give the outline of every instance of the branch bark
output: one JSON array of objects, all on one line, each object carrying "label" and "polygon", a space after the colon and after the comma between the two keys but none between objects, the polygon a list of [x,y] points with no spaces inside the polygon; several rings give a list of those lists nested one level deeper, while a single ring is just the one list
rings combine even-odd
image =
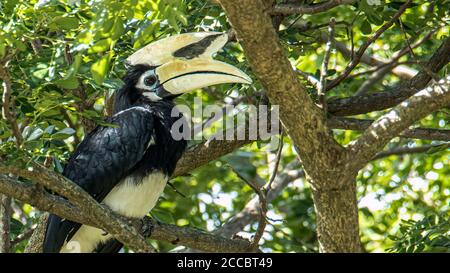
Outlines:
[{"label": "branch bark", "polygon": [[75,205],[82,210],[85,215],[103,229],[109,233],[114,237],[138,252],[153,252],[149,245],[147,245],[141,235],[136,231],[134,227],[129,225],[117,216],[107,207],[103,205],[99,205],[94,199],[77,185],[60,175],[58,175],[35,163],[32,163],[32,168],[27,170],[13,166],[6,166],[0,162],[0,173],[11,173],[15,175],[20,176],[33,181],[67,198]]},{"label": "branch bark", "polygon": [[429,152],[434,149],[439,148],[439,150],[444,149],[450,147],[450,143],[439,143],[441,144],[436,144],[426,145],[415,147],[401,147],[395,148],[377,153],[371,160],[376,160],[380,159],[394,155],[399,156],[410,154],[426,153]]},{"label": "branch bark", "polygon": [[[424,128],[419,127],[417,128],[410,128],[405,130],[396,136],[407,138],[420,139],[427,140],[450,141],[450,130],[446,129],[442,129]],[[364,119],[349,118],[339,117],[330,117],[328,120],[328,124],[331,128],[336,129],[363,131],[370,127],[374,120]]]},{"label": "branch bark", "polygon": [[334,8],[341,5],[349,5],[353,4],[357,2],[357,0],[330,0],[325,2],[313,5],[286,4],[279,4],[274,6],[271,11],[271,14],[276,15],[304,14],[314,14],[324,12]]},{"label": "branch bark", "polygon": [[[15,108],[14,101],[15,100],[11,101],[12,92],[11,83],[9,72],[7,68],[10,59],[0,60],[0,78],[3,82],[2,84],[3,88],[2,103],[2,117],[8,122],[11,127],[17,148],[20,148],[23,140],[15,115]],[[0,194],[0,253],[9,253],[11,244],[10,237],[10,222],[12,211],[11,205],[13,200],[8,196]]]},{"label": "branch bark", "polygon": [[[328,100],[328,109],[331,114],[339,116],[345,116],[362,114],[374,111],[384,110],[395,106],[425,87],[431,79],[431,76],[427,73],[426,69],[422,69],[419,73],[414,76],[411,80],[395,88],[389,89],[383,92],[376,93],[360,96]],[[436,73],[441,70],[444,66],[450,62],[450,38],[446,38],[440,46],[429,60],[429,61],[423,65],[432,72]]]},{"label": "branch bark", "polygon": [[[183,227],[157,222],[147,217],[143,219],[126,219],[112,212],[109,213],[115,217],[120,218],[129,225],[137,227],[142,235],[151,239],[166,241],[178,245],[178,244],[208,252],[244,252],[248,251],[250,247],[250,243],[245,240],[233,240],[225,238],[221,236],[214,235],[198,229]],[[41,210],[51,212],[67,219],[96,227],[102,228],[97,221],[92,219],[87,215],[69,202],[64,198],[47,193],[40,187],[18,181],[4,175],[0,175],[0,192],[4,193],[17,199],[30,204]],[[34,248],[33,252],[39,252],[43,250]],[[38,243],[33,245],[42,245]]]},{"label": "branch bark", "polygon": [[400,104],[371,124],[369,128],[353,143],[348,146],[348,156],[352,158],[350,165],[352,170],[359,170],[385,146],[392,138],[400,133],[416,121],[441,108],[450,104],[450,76],[429,87],[422,90]]}]

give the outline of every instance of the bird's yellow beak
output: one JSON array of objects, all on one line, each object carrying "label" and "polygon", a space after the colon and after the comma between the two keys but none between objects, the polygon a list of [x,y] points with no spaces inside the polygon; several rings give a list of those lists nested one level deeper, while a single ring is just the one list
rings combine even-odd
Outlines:
[{"label": "bird's yellow beak", "polygon": [[215,60],[211,57],[217,52],[226,44],[228,39],[227,34],[215,32],[200,32],[198,33],[188,33],[172,36],[152,43],[139,50],[127,59],[127,64],[132,65],[147,65],[155,68],[155,72],[158,77],[159,82],[164,88],[168,92],[175,95],[185,93],[200,88],[213,85],[225,83],[239,83],[252,84],[251,78],[239,69],[226,63]]}]

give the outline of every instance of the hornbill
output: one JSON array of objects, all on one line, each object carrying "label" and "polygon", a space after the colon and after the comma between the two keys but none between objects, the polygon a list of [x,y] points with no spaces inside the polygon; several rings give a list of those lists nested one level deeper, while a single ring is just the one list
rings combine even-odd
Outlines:
[{"label": "hornbill", "polygon": [[[110,126],[98,126],[84,138],[70,158],[62,174],[80,186],[98,201],[108,206],[114,211],[124,216],[138,218],[143,217],[154,207],[186,146],[186,139],[176,140],[171,133],[171,126],[182,117],[182,114],[172,115],[172,110],[175,106],[173,98],[192,90],[212,85],[226,83],[251,83],[251,79],[244,73],[232,65],[212,59],[213,55],[225,45],[228,39],[227,34],[214,32],[200,32],[176,35],[152,43],[135,52],[126,60],[127,72],[123,79],[124,85],[116,92],[113,116],[105,120]],[[43,247],[43,252],[118,252],[123,245],[103,230],[64,219],[56,215],[49,216]]]}]

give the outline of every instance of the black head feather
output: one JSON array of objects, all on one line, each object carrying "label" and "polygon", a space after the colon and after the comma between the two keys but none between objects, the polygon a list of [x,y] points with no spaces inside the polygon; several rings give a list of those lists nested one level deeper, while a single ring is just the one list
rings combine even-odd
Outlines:
[{"label": "black head feather", "polygon": [[126,75],[122,78],[124,85],[116,92],[115,96],[114,109],[114,113],[116,113],[131,107],[137,103],[142,97],[141,92],[135,87],[141,75],[147,71],[156,68],[151,66],[145,65],[137,65],[133,66],[129,66]]}]

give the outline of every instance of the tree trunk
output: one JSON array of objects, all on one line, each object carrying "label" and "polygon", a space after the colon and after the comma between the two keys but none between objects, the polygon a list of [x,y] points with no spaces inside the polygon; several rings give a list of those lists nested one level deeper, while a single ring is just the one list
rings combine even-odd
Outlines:
[{"label": "tree trunk", "polygon": [[[358,212],[356,192],[356,183],[352,178],[344,183],[335,183],[343,186],[335,187],[312,187],[313,199],[315,205],[315,209],[317,217],[317,230],[320,252],[362,252],[362,247],[360,243],[358,219]],[[311,185],[334,185],[329,183],[318,183],[310,180]]]}]

